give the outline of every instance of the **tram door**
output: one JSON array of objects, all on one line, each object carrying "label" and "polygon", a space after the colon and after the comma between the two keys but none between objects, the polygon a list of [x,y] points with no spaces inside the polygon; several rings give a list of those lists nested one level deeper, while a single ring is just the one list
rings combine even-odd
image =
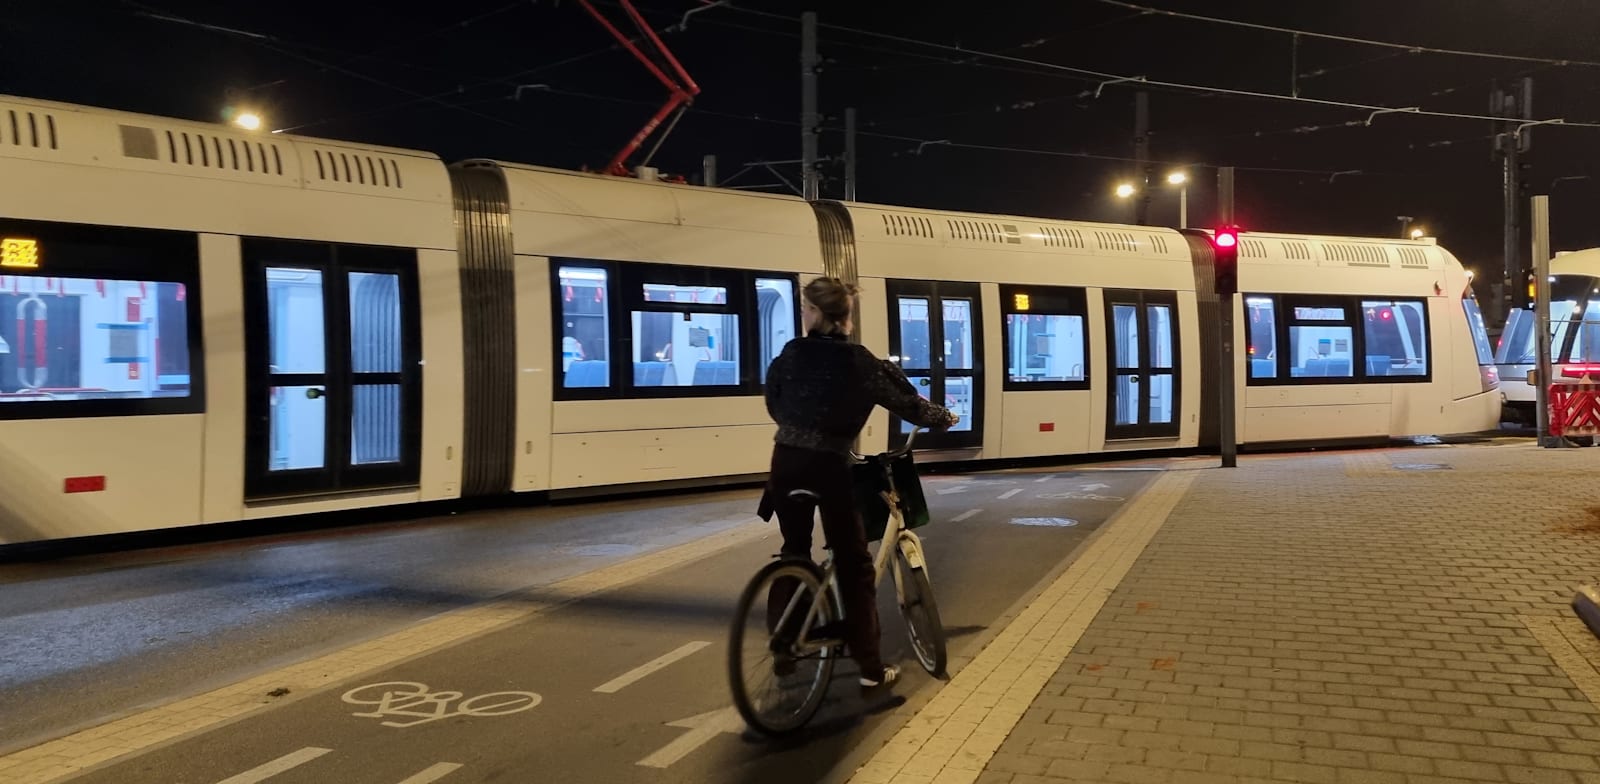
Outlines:
[{"label": "tram door", "polygon": [[[946,433],[923,433],[916,438],[917,448],[970,448],[982,445],[983,380],[980,288],[977,284],[915,281],[889,281],[890,351],[921,396],[949,408],[962,420]],[[913,425],[892,416],[891,446],[903,444]]]},{"label": "tram door", "polygon": [[1107,290],[1105,295],[1110,383],[1107,422],[1107,440],[1138,438],[1176,438],[1179,434],[1178,334],[1176,296],[1170,292]]},{"label": "tram door", "polygon": [[418,482],[421,378],[415,254],[414,250],[250,239],[243,241],[246,264],[247,381],[246,496],[257,498],[412,485]]}]

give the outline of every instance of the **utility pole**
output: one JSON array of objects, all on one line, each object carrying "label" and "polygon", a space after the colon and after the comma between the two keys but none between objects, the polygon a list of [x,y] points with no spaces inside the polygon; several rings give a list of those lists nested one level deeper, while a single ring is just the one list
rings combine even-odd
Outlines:
[{"label": "utility pole", "polygon": [[818,167],[818,135],[820,120],[818,111],[817,78],[819,67],[819,59],[817,51],[817,16],[815,12],[805,12],[802,16],[802,49],[801,62],[802,92],[802,138],[803,196],[808,202],[820,199],[820,173]]},{"label": "utility pole", "polygon": [[[1494,138],[1494,150],[1500,156],[1503,170],[1503,201],[1504,221],[1503,230],[1504,282],[1495,288],[1495,300],[1501,309],[1500,322],[1514,308],[1526,307],[1528,295],[1522,282],[1525,277],[1525,268],[1520,259],[1521,210],[1520,156],[1531,147],[1531,134],[1525,129],[1518,131],[1518,125],[1532,117],[1532,78],[1525,77],[1514,84],[1509,92],[1497,87],[1493,93],[1491,109],[1494,116],[1506,118]],[[1503,290],[1506,285],[1510,286],[1510,292]]]},{"label": "utility pole", "polygon": [[1135,146],[1137,189],[1138,187],[1135,224],[1146,225],[1151,197],[1150,192],[1150,173],[1148,161],[1148,94],[1144,91],[1138,91],[1136,95],[1134,140]]},{"label": "utility pole", "polygon": [[845,110],[845,192],[844,197],[846,202],[853,202],[857,200],[857,178],[856,169],[857,163],[856,140],[856,110],[853,106]]},{"label": "utility pole", "polygon": [[717,183],[717,159],[716,155],[705,155],[702,162],[703,172],[703,184],[707,187],[715,187]]},{"label": "utility pole", "polygon": [[[1234,340],[1234,294],[1230,292],[1219,296],[1219,320],[1221,335],[1220,377],[1221,389],[1220,399],[1221,409],[1219,419],[1222,468],[1232,468],[1237,466],[1237,437],[1235,419],[1236,382]],[[1218,183],[1219,225],[1228,227],[1234,223],[1234,167],[1228,166],[1218,168]]]},{"label": "utility pole", "polygon": [[1397,216],[1396,219],[1401,223],[1400,234],[1401,238],[1409,239],[1409,234],[1408,230],[1409,226],[1415,219],[1411,216]]},{"label": "utility pole", "polygon": [[1552,382],[1552,346],[1549,280],[1548,266],[1550,257],[1548,195],[1532,197],[1530,210],[1533,260],[1535,271],[1536,346],[1537,350],[1536,397],[1536,420],[1538,431],[1538,443],[1545,447],[1565,446],[1565,439],[1550,435],[1549,389]]}]

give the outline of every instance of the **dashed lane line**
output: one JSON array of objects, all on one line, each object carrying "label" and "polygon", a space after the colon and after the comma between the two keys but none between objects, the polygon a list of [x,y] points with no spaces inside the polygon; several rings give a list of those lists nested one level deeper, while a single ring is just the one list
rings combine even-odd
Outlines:
[{"label": "dashed lane line", "polygon": [[[500,599],[446,613],[375,639],[84,730],[0,757],[0,780],[9,784],[47,784],[228,723],[287,702],[269,700],[266,693],[281,689],[302,698],[367,673],[375,672],[499,629],[590,596],[699,560],[718,552],[773,535],[776,529],[756,521],[719,530],[701,538],[544,586],[513,592]],[[260,779],[239,779],[225,784],[243,784]]]},{"label": "dashed lane line", "polygon": [[658,671],[711,645],[709,641],[694,641],[678,648],[630,671],[594,689],[598,693],[614,693]]},{"label": "dashed lane line", "polygon": [[221,781],[219,784],[256,784],[269,778],[311,761],[331,752],[331,749],[315,747],[306,747]]},{"label": "dashed lane line", "polygon": [[952,522],[960,522],[969,519],[983,511],[980,509],[970,509],[952,518]]},{"label": "dashed lane line", "polygon": [[998,498],[1000,500],[1006,500],[1022,492],[1022,488],[1013,488],[1001,494]]},{"label": "dashed lane line", "polygon": [[1050,481],[1055,478],[1055,474],[1050,474],[1033,480],[1038,483],[1042,483]]},{"label": "dashed lane line", "polygon": [[399,784],[430,784],[459,769],[464,766],[456,763],[438,763],[400,782]]},{"label": "dashed lane line", "polygon": [[1166,473],[1104,525],[1089,546],[1061,574],[852,776],[850,784],[972,784],[1068,655],[1101,608],[1196,479],[1195,472]]}]

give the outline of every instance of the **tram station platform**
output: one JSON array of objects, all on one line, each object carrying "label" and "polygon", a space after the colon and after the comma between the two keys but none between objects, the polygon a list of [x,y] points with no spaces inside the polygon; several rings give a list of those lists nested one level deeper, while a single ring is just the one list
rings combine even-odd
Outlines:
[{"label": "tram station platform", "polygon": [[[1542,450],[1523,439],[1477,443],[1240,457],[1237,469],[1219,469],[1215,458],[1160,459],[930,476],[924,481],[935,522],[921,531],[951,647],[950,678],[936,681],[918,670],[888,596],[880,592],[886,655],[906,668],[892,695],[836,688],[809,730],[780,743],[752,736],[731,709],[724,665],[727,629],[740,588],[776,548],[776,527],[753,518],[754,489],[503,511],[400,524],[0,567],[0,781],[22,783],[465,784],[472,782],[1124,782],[1600,783],[1600,644],[1568,607],[1576,588],[1600,574],[1600,449]],[[844,664],[834,678],[850,687],[857,673]]]}]

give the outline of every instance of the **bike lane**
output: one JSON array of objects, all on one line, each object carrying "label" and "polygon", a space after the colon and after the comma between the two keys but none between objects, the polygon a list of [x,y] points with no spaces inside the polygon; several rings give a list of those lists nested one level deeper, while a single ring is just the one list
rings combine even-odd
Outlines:
[{"label": "bike lane", "polygon": [[[775,525],[764,538],[566,605],[512,625],[309,693],[286,695],[283,703],[90,771],[73,782],[168,782],[204,784],[298,784],[333,781],[355,784],[410,784],[520,781],[814,782],[848,771],[864,741],[898,727],[939,685],[914,664],[888,581],[879,585],[887,658],[900,660],[905,676],[893,695],[861,695],[852,663],[837,667],[831,696],[809,729],[791,742],[769,742],[750,735],[729,705],[726,665],[727,626],[744,583],[779,547]],[[935,591],[950,642],[952,675],[1033,589],[1062,565],[1073,549],[1148,481],[1152,473],[1063,471],[1054,474],[1015,472],[928,478],[925,484],[936,522],[923,531]],[[558,599],[533,593],[522,597],[531,603]]]}]

